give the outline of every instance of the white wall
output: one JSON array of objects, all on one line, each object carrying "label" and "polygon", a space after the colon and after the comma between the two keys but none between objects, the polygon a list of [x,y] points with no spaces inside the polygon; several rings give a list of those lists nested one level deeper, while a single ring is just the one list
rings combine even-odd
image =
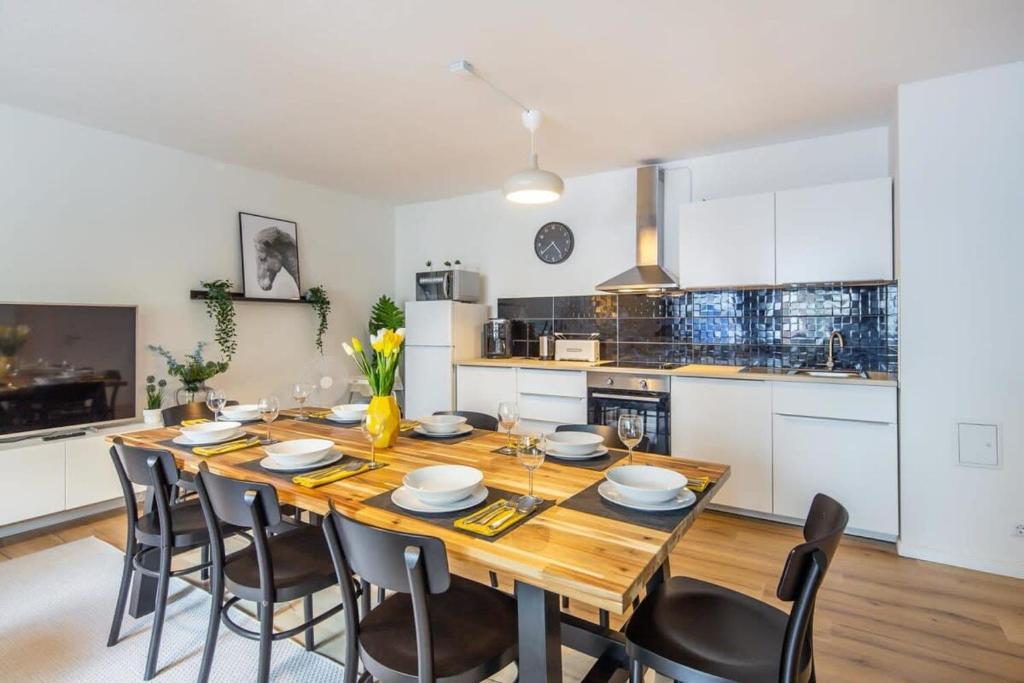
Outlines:
[{"label": "white wall", "polygon": [[[396,208],[395,287],[401,301],[414,297],[414,274],[425,269],[424,262],[430,258],[435,264],[459,257],[467,268],[478,270],[485,276],[485,301],[493,306],[498,297],[586,294],[593,292],[595,285],[635,264],[635,169],[621,170],[567,179],[564,195],[557,203],[539,207],[519,206],[508,203],[497,190],[436,201],[405,205]],[[690,200],[690,175],[683,165],[692,171],[694,199],[708,199],[819,184],[886,176],[890,174],[888,128],[882,127],[684,160],[666,165],[666,258],[670,269],[675,270],[677,242],[677,213],[673,208]],[[541,263],[533,253],[533,240],[538,227],[549,221],[563,221],[573,229],[576,239],[575,251],[567,262],[554,266]]]},{"label": "white wall", "polygon": [[[241,285],[238,210],[297,221],[302,289],[323,283],[333,303],[326,349],[334,357],[328,361],[339,373],[353,373],[340,349],[341,340],[363,331],[371,302],[381,293],[391,293],[393,282],[393,215],[391,206],[13,108],[0,106],[0,301],[123,304],[138,305],[138,368],[140,379],[148,373],[164,374],[162,361],[144,347],[151,343],[163,344],[180,357],[200,339],[213,341],[212,326],[202,303],[189,300],[188,293],[204,279],[227,278]],[[238,352],[228,372],[210,383],[240,400],[254,400],[261,394],[275,392],[285,404],[291,404],[288,385],[311,372],[319,356],[313,346],[314,316],[308,305],[238,303]]]},{"label": "white wall", "polygon": [[[899,229],[901,244],[900,324],[901,554],[1024,577],[1024,538],[1013,535],[1015,524],[1024,523],[1024,375],[1019,358],[1019,340],[1024,339],[1024,322],[1020,263],[1024,242],[1024,62],[901,86],[899,92]],[[956,465],[956,422],[961,421],[999,424],[1002,466],[995,470]]]}]

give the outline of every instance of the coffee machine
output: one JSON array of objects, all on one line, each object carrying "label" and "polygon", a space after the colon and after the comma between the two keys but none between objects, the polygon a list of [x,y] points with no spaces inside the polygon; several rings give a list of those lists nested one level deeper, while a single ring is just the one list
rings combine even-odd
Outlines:
[{"label": "coffee machine", "polygon": [[484,324],[482,345],[484,358],[511,358],[511,325],[509,320],[501,318],[491,318]]}]

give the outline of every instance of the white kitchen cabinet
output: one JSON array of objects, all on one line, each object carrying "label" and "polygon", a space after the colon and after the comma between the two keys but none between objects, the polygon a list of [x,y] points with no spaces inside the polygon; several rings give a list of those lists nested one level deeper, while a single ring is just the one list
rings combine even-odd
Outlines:
[{"label": "white kitchen cabinet", "polygon": [[65,510],[65,444],[60,441],[43,443],[34,442],[28,445],[0,450],[0,526],[11,523]]},{"label": "white kitchen cabinet", "polygon": [[893,278],[893,222],[891,177],[789,190],[775,193],[776,280],[778,284],[820,282],[889,280]]},{"label": "white kitchen cabinet", "polygon": [[774,195],[770,193],[688,203],[679,207],[679,263],[680,285],[685,288],[698,288],[732,286],[769,285],[775,283]]},{"label": "white kitchen cabinet", "polygon": [[457,369],[457,395],[456,404],[458,410],[478,412],[497,417],[498,403],[505,401],[516,401],[518,397],[517,391],[516,368],[460,365]]},{"label": "white kitchen cabinet", "polygon": [[72,439],[66,441],[65,460],[65,508],[70,509],[122,497],[122,490],[109,454],[111,445],[101,436]]},{"label": "white kitchen cabinet", "polygon": [[714,499],[715,504],[766,513],[772,513],[772,422],[771,389],[769,382],[674,377],[671,386],[671,452],[673,456],[723,463],[731,467],[730,476]]},{"label": "white kitchen cabinet", "polygon": [[553,432],[560,424],[587,424],[587,396],[586,373],[581,371],[546,370],[519,368],[517,377],[518,401],[521,420],[518,431]]}]

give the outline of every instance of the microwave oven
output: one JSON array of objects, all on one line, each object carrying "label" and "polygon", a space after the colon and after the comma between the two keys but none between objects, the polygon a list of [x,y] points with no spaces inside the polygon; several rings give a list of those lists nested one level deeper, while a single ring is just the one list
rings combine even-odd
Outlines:
[{"label": "microwave oven", "polygon": [[416,301],[451,300],[461,302],[474,303],[478,302],[480,295],[480,277],[478,273],[458,269],[421,272],[416,274]]}]

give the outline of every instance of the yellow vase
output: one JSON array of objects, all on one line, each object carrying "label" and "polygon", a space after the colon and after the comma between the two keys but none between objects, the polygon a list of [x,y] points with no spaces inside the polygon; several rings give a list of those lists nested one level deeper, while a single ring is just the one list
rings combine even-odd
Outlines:
[{"label": "yellow vase", "polygon": [[393,447],[397,440],[400,429],[400,415],[397,401],[393,395],[387,396],[375,396],[371,398],[367,412],[367,419],[383,424],[383,430],[374,442],[375,446],[379,448],[388,448]]}]

